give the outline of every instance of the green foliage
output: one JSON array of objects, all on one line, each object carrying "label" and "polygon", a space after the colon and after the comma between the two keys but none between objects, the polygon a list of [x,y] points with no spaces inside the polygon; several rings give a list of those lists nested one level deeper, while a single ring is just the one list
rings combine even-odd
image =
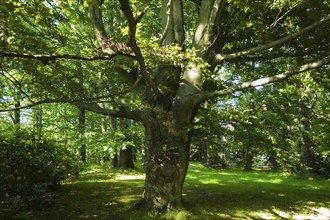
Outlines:
[{"label": "green foliage", "polygon": [[77,176],[79,172],[79,166],[77,163],[77,159],[63,146],[55,145],[53,141],[45,139],[36,139],[37,135],[22,128],[16,129],[0,134],[0,186],[1,184],[0,195],[2,199],[2,202],[9,202],[14,198],[29,198],[44,194],[50,188],[58,187],[62,181],[71,176]]}]

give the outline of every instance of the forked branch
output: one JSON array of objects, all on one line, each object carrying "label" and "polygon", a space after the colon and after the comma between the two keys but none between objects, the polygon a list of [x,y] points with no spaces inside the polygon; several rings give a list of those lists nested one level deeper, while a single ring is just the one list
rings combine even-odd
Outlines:
[{"label": "forked branch", "polygon": [[320,20],[293,34],[279,39],[270,43],[256,47],[248,49],[242,51],[229,54],[219,54],[215,55],[213,62],[214,66],[224,61],[230,60],[244,56],[264,51],[274,47],[282,45],[310,31],[329,21],[330,19],[330,14]]},{"label": "forked branch", "polygon": [[127,21],[128,21],[129,35],[129,45],[133,51],[135,55],[135,59],[139,62],[140,68],[139,74],[141,74],[146,83],[152,90],[156,95],[159,98],[161,98],[162,94],[155,82],[152,80],[148,72],[147,73],[146,64],[144,58],[140,49],[136,41],[137,20],[134,18],[133,13],[129,5],[129,1],[127,0],[119,0],[120,5],[121,9],[126,17]]}]

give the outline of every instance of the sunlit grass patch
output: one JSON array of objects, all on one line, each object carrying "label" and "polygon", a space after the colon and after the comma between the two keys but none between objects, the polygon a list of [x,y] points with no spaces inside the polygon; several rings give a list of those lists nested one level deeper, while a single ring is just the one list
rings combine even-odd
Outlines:
[{"label": "sunlit grass patch", "polygon": [[145,179],[145,175],[119,175],[115,178],[118,180],[141,180]]},{"label": "sunlit grass patch", "polygon": [[[274,219],[283,218],[279,215],[287,216],[293,219],[297,214],[306,215],[313,214],[312,207],[329,207],[330,189],[329,181],[321,178],[312,180],[291,175],[266,171],[260,171],[246,172],[236,169],[227,170],[211,169],[199,166],[193,163],[188,173],[185,185],[185,198],[188,204],[187,208],[192,214],[192,216],[197,216],[201,219]],[[278,210],[277,214],[272,210]]]},{"label": "sunlit grass patch", "polygon": [[191,219],[193,218],[192,214],[190,212],[183,210],[181,211],[173,211],[166,213],[163,217],[163,218],[168,219],[182,220]]}]

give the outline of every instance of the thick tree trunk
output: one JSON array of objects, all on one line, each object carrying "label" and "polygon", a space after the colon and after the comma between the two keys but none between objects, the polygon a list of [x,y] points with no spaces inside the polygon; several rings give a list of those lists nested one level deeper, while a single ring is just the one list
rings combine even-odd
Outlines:
[{"label": "thick tree trunk", "polygon": [[147,209],[155,209],[161,211],[183,208],[183,204],[182,191],[183,185],[187,171],[188,165],[189,139],[182,134],[177,134],[175,137],[172,133],[167,139],[163,137],[164,129],[155,129],[160,126],[157,122],[148,128],[147,129],[147,143],[145,169],[146,173],[145,188],[142,201]]},{"label": "thick tree trunk", "polygon": [[189,129],[192,125],[192,120],[194,113],[194,105],[188,97],[192,97],[183,95],[175,98],[172,106],[169,111],[157,107],[150,110],[145,116],[146,120],[144,122],[146,138],[145,162],[144,167],[146,174],[145,186],[142,201],[138,204],[148,209],[163,211],[177,209],[181,209],[184,207],[182,194],[183,186],[188,167],[191,136]]}]

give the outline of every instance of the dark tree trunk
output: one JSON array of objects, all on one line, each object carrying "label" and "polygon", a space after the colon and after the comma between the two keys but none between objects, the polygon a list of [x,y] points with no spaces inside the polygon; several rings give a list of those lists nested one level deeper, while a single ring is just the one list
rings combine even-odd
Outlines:
[{"label": "dark tree trunk", "polygon": [[253,160],[253,156],[249,150],[247,150],[245,154],[245,159],[244,157],[245,164],[244,171],[250,171],[252,170]]},{"label": "dark tree trunk", "polygon": [[18,109],[20,106],[20,102],[15,102],[15,108],[18,108],[14,110],[14,118],[13,123],[16,125],[20,125],[20,110]]},{"label": "dark tree trunk", "polygon": [[102,157],[102,162],[105,163],[110,161],[110,155],[108,154]]},{"label": "dark tree trunk", "polygon": [[125,148],[120,150],[119,159],[119,168],[128,169],[133,169],[135,168],[133,160],[133,148],[132,146],[128,146]]},{"label": "dark tree trunk", "polygon": [[312,112],[311,108],[310,108],[303,103],[301,103],[300,114],[301,134],[300,151],[300,161],[301,165],[300,167],[300,171],[302,175],[309,175],[315,173],[315,161],[314,148],[314,144],[312,140],[309,135],[309,131],[311,130],[312,124],[311,116]]},{"label": "dark tree trunk", "polygon": [[42,135],[43,123],[43,110],[42,106],[38,106],[33,109],[34,111],[34,121],[35,119],[34,124],[34,128],[37,134],[39,139],[41,139]]},{"label": "dark tree trunk", "polygon": [[80,160],[85,163],[86,161],[86,146],[84,142],[85,142],[85,121],[86,113],[85,109],[81,108],[79,108],[78,125],[79,139],[80,145],[79,152]]},{"label": "dark tree trunk", "polygon": [[20,125],[21,119],[21,112],[19,108],[21,107],[21,97],[20,92],[16,92],[18,93],[14,96],[14,104],[15,108],[14,112],[13,121],[14,125],[18,126],[15,128],[18,129]]},{"label": "dark tree trunk", "polygon": [[281,168],[281,166],[279,162],[278,161],[278,157],[277,159],[276,153],[275,151],[271,149],[268,155],[268,162],[271,163],[272,170],[277,171],[279,171]]},{"label": "dark tree trunk", "polygon": [[209,139],[210,138],[206,137],[201,145],[200,149],[201,153],[201,162],[206,166],[210,166],[209,155],[209,148],[210,146]]},{"label": "dark tree trunk", "polygon": [[[252,168],[253,164],[253,155],[251,151],[255,147],[256,141],[255,132],[256,134],[256,122],[253,116],[255,115],[256,111],[256,105],[255,101],[253,97],[251,97],[250,102],[250,113],[249,120],[250,124],[246,125],[248,126],[248,133],[249,131],[248,139],[246,145],[246,147],[244,159],[245,164],[244,162],[245,168],[244,166],[244,171],[250,171],[254,168]],[[252,90],[252,94],[253,96],[253,92]]]},{"label": "dark tree trunk", "polygon": [[118,169],[118,155],[116,152],[113,156],[113,157],[110,158],[110,165],[111,167],[116,169],[117,167]]}]

